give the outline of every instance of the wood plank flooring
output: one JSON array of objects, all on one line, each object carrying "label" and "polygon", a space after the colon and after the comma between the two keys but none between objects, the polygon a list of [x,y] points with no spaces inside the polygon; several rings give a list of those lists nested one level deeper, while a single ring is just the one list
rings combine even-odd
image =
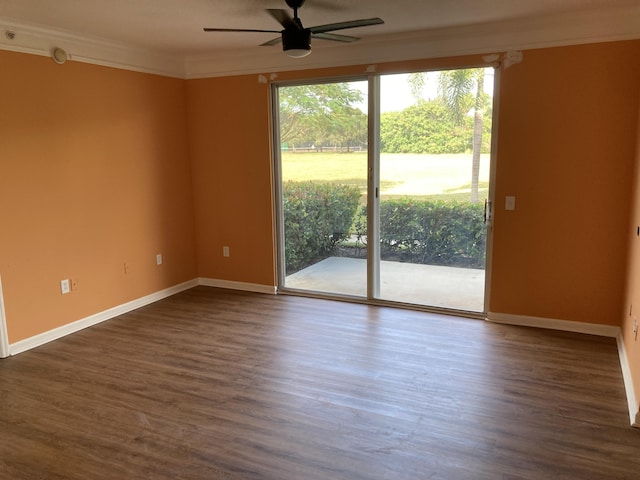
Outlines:
[{"label": "wood plank flooring", "polygon": [[509,326],[411,311],[290,296],[273,296],[198,287],[20,355],[0,361],[0,479],[94,480],[111,479],[261,479],[294,480],[359,479],[640,479],[640,431],[630,428],[621,372],[614,339]]}]

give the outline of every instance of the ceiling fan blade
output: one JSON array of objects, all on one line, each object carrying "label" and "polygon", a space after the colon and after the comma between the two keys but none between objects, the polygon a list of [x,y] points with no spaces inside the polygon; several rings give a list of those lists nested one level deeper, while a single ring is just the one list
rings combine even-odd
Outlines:
[{"label": "ceiling fan blade", "polygon": [[262,46],[273,46],[278,44],[282,42],[282,37],[278,37],[266,42],[259,45]]},{"label": "ceiling fan blade", "polygon": [[203,30],[206,32],[248,32],[271,33],[281,33],[280,31],[274,30],[247,29],[240,29],[218,28],[213,28],[205,27]]},{"label": "ceiling fan blade", "polygon": [[316,33],[312,34],[312,38],[316,38],[319,39],[336,41],[348,43],[353,42],[359,40],[359,38],[351,36],[340,35],[328,33]]},{"label": "ceiling fan blade", "polygon": [[375,18],[365,19],[322,25],[316,26],[309,29],[312,33],[323,33],[338,30],[382,24],[385,22],[381,19],[376,17]]},{"label": "ceiling fan blade", "polygon": [[267,14],[268,13],[286,29],[294,29],[298,30],[302,29],[301,25],[292,18],[286,10],[280,9],[266,9]]}]

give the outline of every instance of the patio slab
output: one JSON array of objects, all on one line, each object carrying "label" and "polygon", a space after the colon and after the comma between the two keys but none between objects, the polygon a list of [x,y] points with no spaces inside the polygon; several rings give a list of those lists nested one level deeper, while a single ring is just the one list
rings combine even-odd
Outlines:
[{"label": "patio slab", "polygon": [[[438,266],[386,261],[381,261],[380,299],[476,312],[484,311],[484,292],[485,270]],[[289,288],[329,293],[366,297],[366,260],[344,257],[330,257],[285,278],[285,287]]]}]

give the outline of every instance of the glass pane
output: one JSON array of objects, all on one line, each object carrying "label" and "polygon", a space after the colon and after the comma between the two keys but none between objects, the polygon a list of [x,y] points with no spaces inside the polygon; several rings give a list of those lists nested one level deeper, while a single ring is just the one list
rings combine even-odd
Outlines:
[{"label": "glass pane", "polygon": [[483,220],[484,202],[487,198],[489,182],[491,119],[492,69],[469,69],[381,76],[380,227],[380,299],[479,312],[484,310],[486,230]]},{"label": "glass pane", "polygon": [[366,296],[366,230],[365,212],[367,184],[367,81],[279,87],[279,98],[283,220],[284,228],[284,287],[288,288],[355,296]]}]

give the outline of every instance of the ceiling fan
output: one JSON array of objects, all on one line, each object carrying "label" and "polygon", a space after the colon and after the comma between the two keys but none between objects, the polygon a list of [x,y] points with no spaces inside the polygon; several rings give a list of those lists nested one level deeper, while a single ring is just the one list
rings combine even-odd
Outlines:
[{"label": "ceiling fan", "polygon": [[298,14],[298,9],[304,4],[305,0],[286,0],[287,5],[293,10],[293,18],[285,9],[266,9],[266,12],[283,26],[284,30],[237,29],[221,28],[203,28],[207,32],[252,32],[281,33],[280,37],[261,44],[261,46],[272,46],[282,42],[283,50],[287,55],[296,58],[303,57],[311,53],[311,39],[314,38],[348,43],[360,39],[356,37],[334,34],[329,32],[351,28],[382,24],[383,20],[378,17],[321,25],[308,28],[304,28]]}]

